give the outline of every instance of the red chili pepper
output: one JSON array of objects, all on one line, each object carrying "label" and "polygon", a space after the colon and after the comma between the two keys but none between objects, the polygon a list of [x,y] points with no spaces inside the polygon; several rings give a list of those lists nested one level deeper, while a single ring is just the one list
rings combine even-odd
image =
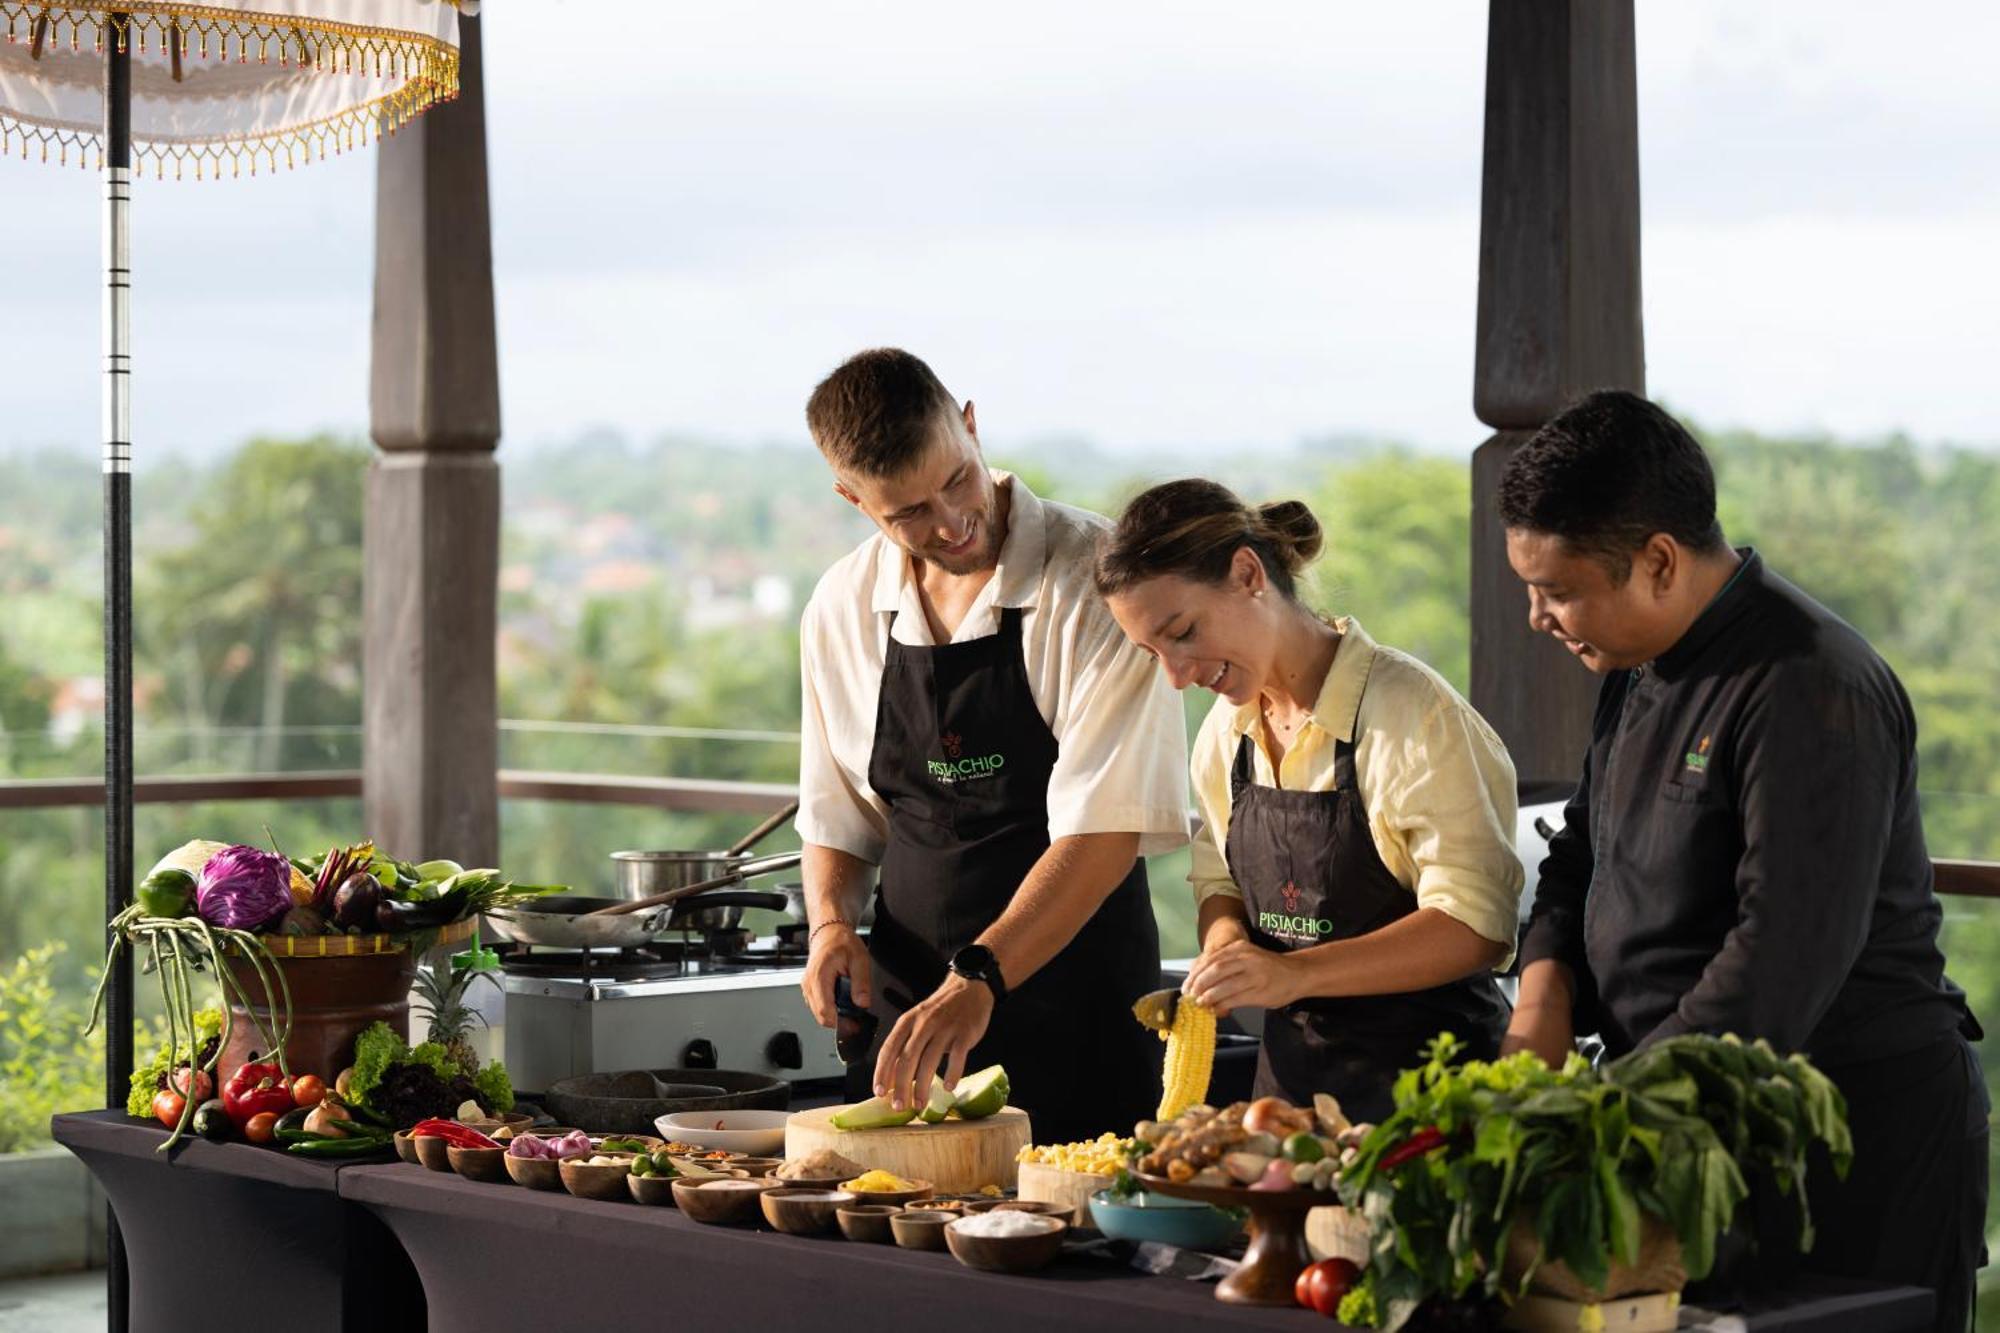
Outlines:
[{"label": "red chili pepper", "polygon": [[495,1148],[504,1146],[482,1133],[457,1122],[440,1119],[428,1119],[419,1123],[409,1131],[410,1137],[441,1137],[453,1146],[464,1148]]},{"label": "red chili pepper", "polygon": [[1377,1170],[1387,1171],[1428,1153],[1445,1144],[1447,1138],[1441,1130],[1433,1126],[1424,1128],[1383,1156],[1378,1163]]},{"label": "red chili pepper", "polygon": [[250,1062],[238,1067],[224,1085],[221,1095],[226,1116],[240,1128],[258,1113],[271,1112],[281,1117],[294,1106],[288,1081],[278,1064]]}]

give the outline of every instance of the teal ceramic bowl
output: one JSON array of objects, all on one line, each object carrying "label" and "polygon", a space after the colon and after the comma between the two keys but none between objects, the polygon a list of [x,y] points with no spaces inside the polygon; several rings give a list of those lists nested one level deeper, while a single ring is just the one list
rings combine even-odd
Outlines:
[{"label": "teal ceramic bowl", "polygon": [[1228,1246],[1242,1230],[1244,1221],[1208,1204],[1142,1192],[1125,1201],[1112,1200],[1108,1191],[1100,1191],[1089,1199],[1090,1214],[1097,1228],[1108,1237],[1133,1241],[1151,1241],[1190,1249],[1219,1249]]}]

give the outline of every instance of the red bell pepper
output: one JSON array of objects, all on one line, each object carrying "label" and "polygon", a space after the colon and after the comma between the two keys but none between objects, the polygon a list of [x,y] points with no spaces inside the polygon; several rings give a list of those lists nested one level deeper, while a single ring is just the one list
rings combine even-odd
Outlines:
[{"label": "red bell pepper", "polygon": [[294,1103],[284,1071],[275,1063],[260,1063],[253,1060],[239,1067],[224,1084],[222,1097],[225,1113],[240,1129],[255,1115],[268,1111],[280,1116],[293,1109]]},{"label": "red bell pepper", "polygon": [[444,1138],[448,1144],[462,1148],[498,1148],[504,1146],[482,1133],[455,1121],[440,1119],[427,1119],[410,1128],[409,1134],[412,1138],[433,1136]]}]

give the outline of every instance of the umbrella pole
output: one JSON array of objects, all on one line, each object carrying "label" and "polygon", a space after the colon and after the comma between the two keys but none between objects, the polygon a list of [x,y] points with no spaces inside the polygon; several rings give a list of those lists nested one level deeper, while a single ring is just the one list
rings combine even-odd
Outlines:
[{"label": "umbrella pole", "polygon": [[[105,909],[107,922],[125,907],[133,876],[133,804],[131,562],[129,219],[131,171],[131,55],[127,26],[109,20],[104,24],[106,62],[103,340],[105,351],[103,406],[105,717]],[[117,958],[107,989],[106,1102],[113,1109],[125,1105],[133,1063],[134,980],[130,949]],[[112,1333],[125,1333],[130,1319],[126,1258],[116,1217],[107,1204],[107,1324]]]}]

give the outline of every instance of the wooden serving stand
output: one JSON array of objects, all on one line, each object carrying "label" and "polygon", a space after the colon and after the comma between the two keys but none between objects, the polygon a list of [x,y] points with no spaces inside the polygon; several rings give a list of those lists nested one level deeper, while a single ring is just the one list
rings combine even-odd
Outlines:
[{"label": "wooden serving stand", "polygon": [[1338,1205],[1338,1196],[1329,1190],[1254,1190],[1240,1186],[1216,1186],[1174,1182],[1162,1177],[1135,1172],[1133,1178],[1149,1191],[1226,1208],[1246,1208],[1250,1211],[1248,1249],[1238,1269],[1218,1284],[1216,1297],[1231,1304],[1294,1307],[1294,1285],[1300,1272],[1313,1261],[1305,1239],[1306,1216],[1312,1209]]}]

